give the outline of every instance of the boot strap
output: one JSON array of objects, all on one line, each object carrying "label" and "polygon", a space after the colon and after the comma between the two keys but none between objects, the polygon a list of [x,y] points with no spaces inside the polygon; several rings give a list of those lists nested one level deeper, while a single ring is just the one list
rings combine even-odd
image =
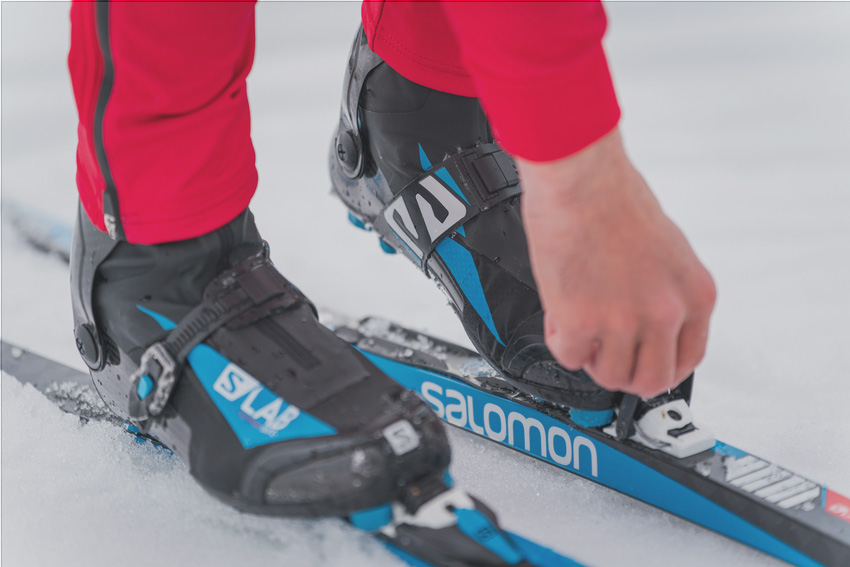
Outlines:
[{"label": "boot strap", "polygon": [[169,400],[189,354],[193,348],[224,326],[235,329],[249,325],[261,319],[308,300],[275,269],[268,256],[268,250],[263,251],[247,259],[221,274],[206,287],[202,302],[186,315],[165,339],[150,346],[142,355],[139,368],[131,375],[130,418],[142,422],[160,414]]},{"label": "boot strap", "polygon": [[442,240],[478,214],[520,194],[521,190],[515,166],[510,157],[494,142],[459,152],[425,172],[398,192],[374,221],[380,233],[383,224],[397,236],[408,252],[418,259],[421,269],[425,269],[428,258]]}]

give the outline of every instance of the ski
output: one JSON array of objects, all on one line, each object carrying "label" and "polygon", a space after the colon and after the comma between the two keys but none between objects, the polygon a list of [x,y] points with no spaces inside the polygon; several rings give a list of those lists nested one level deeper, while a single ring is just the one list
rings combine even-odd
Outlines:
[{"label": "ski", "polygon": [[[522,567],[586,567],[574,560],[514,533],[496,528],[485,515],[477,511],[469,496],[457,489],[450,489],[426,503],[412,516],[400,514],[390,505],[353,514],[348,520],[354,527],[370,533],[390,551],[413,567],[434,567],[433,563],[415,554],[405,543],[405,529],[419,524],[434,527],[435,522],[456,522],[459,532],[465,536],[460,543],[464,546],[479,545],[491,553],[493,561],[487,565],[516,565]],[[2,371],[23,384],[31,385],[64,411],[77,416],[84,421],[106,422],[122,428],[141,442],[150,444],[169,450],[155,439],[142,433],[134,426],[123,421],[110,412],[93,388],[89,374],[0,340],[0,367]],[[463,566],[453,554],[449,553],[444,556],[452,565]],[[451,546],[446,540],[443,545]]]},{"label": "ski", "polygon": [[[708,449],[682,459],[650,447],[634,438],[622,441],[602,428],[582,427],[571,421],[568,410],[526,395],[509,384],[476,353],[452,343],[377,318],[356,320],[328,312],[321,312],[322,321],[402,385],[417,392],[447,423],[608,487],[800,567],[847,567],[850,563],[850,499],[818,483],[719,440]],[[26,241],[39,250],[67,260],[69,235],[60,222],[17,206],[9,219]],[[76,371],[59,365],[43,372],[45,382],[39,389],[67,411],[86,417],[75,405],[83,403],[78,393],[56,390],[57,375],[73,385]],[[10,363],[4,342],[3,370]],[[46,360],[36,355],[24,354],[24,359]]]},{"label": "ski", "polygon": [[2,216],[3,221],[8,223],[25,242],[34,249],[49,256],[55,256],[65,263],[69,263],[72,237],[72,230],[65,224],[50,216],[38,210],[13,201],[3,203]]},{"label": "ski", "polygon": [[380,319],[368,318],[358,322],[329,321],[330,326],[390,376],[425,399],[445,422],[603,485],[800,567],[847,567],[850,563],[850,498],[731,445],[718,441],[709,449],[681,459],[632,439],[621,441],[602,428],[583,428],[571,421],[568,410],[526,395],[509,384],[474,351]]}]

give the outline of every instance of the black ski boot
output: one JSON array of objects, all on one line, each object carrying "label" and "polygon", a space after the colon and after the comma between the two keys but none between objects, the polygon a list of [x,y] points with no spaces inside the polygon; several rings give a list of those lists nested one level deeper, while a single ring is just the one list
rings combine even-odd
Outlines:
[{"label": "black ski boot", "polygon": [[360,227],[378,231],[384,250],[402,252],[435,281],[446,293],[474,346],[511,384],[534,396],[573,409],[573,419],[586,425],[606,425],[622,395],[599,388],[584,371],[570,371],[559,365],[544,344],[543,313],[530,265],[521,215],[521,189],[513,160],[495,142],[478,100],[427,89],[400,76],[369,49],[362,28],[355,39],[345,78],[340,126],[331,148],[330,167],[333,189],[349,208],[351,221]]},{"label": "black ski boot", "polygon": [[526,565],[526,541],[501,531],[489,509],[452,485],[447,473],[450,451],[443,426],[433,411],[412,392],[403,388],[319,322],[313,305],[274,268],[248,209],[221,229],[194,239],[158,245],[137,245],[111,239],[94,226],[80,207],[71,256],[73,305],[77,346],[105,403],[128,424],[128,429],[162,443],[189,464],[191,474],[208,491],[239,510],[270,515],[346,517],[354,526],[374,533],[399,555],[439,567]]},{"label": "black ski boot", "polygon": [[423,402],[389,378],[318,322],[313,305],[274,268],[248,210],[220,229],[195,239],[150,246],[112,240],[93,226],[81,208],[72,251],[72,288],[77,344],[103,400],[115,412],[174,451],[189,464],[191,473],[206,489],[237,508],[253,512],[286,515],[346,515],[398,499],[401,486],[443,476],[451,455],[442,425]]}]

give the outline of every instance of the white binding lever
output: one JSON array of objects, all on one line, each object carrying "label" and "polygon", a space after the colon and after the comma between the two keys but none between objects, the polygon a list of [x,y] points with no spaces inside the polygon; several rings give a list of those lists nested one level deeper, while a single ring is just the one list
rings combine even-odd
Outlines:
[{"label": "white binding lever", "polygon": [[683,399],[678,399],[659,406],[650,410],[639,419],[635,421],[635,433],[632,439],[652,448],[660,450],[678,458],[688,457],[712,448],[715,444],[715,438],[712,431],[694,422],[692,413],[687,403]]},{"label": "white binding lever", "polygon": [[393,503],[393,521],[381,528],[381,532],[394,539],[396,533],[396,527],[402,524],[424,527],[432,529],[441,529],[457,523],[457,517],[454,513],[453,509],[467,509],[472,510],[476,508],[473,500],[464,492],[458,489],[449,489],[422,505],[415,514],[411,515],[405,509],[403,505],[397,502]]}]

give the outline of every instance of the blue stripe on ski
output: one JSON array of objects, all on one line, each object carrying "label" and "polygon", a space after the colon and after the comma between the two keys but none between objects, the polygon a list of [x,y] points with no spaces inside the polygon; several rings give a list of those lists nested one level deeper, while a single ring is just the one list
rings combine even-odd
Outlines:
[{"label": "blue stripe on ski", "polygon": [[720,441],[716,441],[714,451],[720,454],[737,458],[741,458],[746,456],[749,454],[747,452],[727,444]]},{"label": "blue stripe on ski", "polygon": [[15,201],[10,202],[4,199],[3,210],[3,220],[7,220],[32,244],[44,252],[52,254],[57,254],[66,258],[70,256],[73,234],[73,230],[64,222],[42,211]]},{"label": "blue stripe on ski", "polygon": [[[586,567],[585,565],[560,554],[546,547],[531,541],[511,532],[505,532],[512,542],[522,553],[526,561],[534,567]],[[400,548],[385,540],[381,540],[385,547],[412,567],[435,567],[434,565]]]},{"label": "blue stripe on ski", "polygon": [[518,549],[512,545],[512,541],[507,538],[484,514],[477,510],[457,508],[454,512],[457,519],[457,527],[465,535],[510,565],[515,565],[521,562],[524,558]]},{"label": "blue stripe on ski", "polygon": [[595,441],[574,428],[541,412],[470,386],[458,380],[433,371],[417,368],[370,353],[361,351],[369,360],[402,385],[417,392],[447,422],[528,454],[573,473],[578,474],[751,546],[800,567],[824,567],[819,563],[765,531],[692,490],[616,449]]}]

